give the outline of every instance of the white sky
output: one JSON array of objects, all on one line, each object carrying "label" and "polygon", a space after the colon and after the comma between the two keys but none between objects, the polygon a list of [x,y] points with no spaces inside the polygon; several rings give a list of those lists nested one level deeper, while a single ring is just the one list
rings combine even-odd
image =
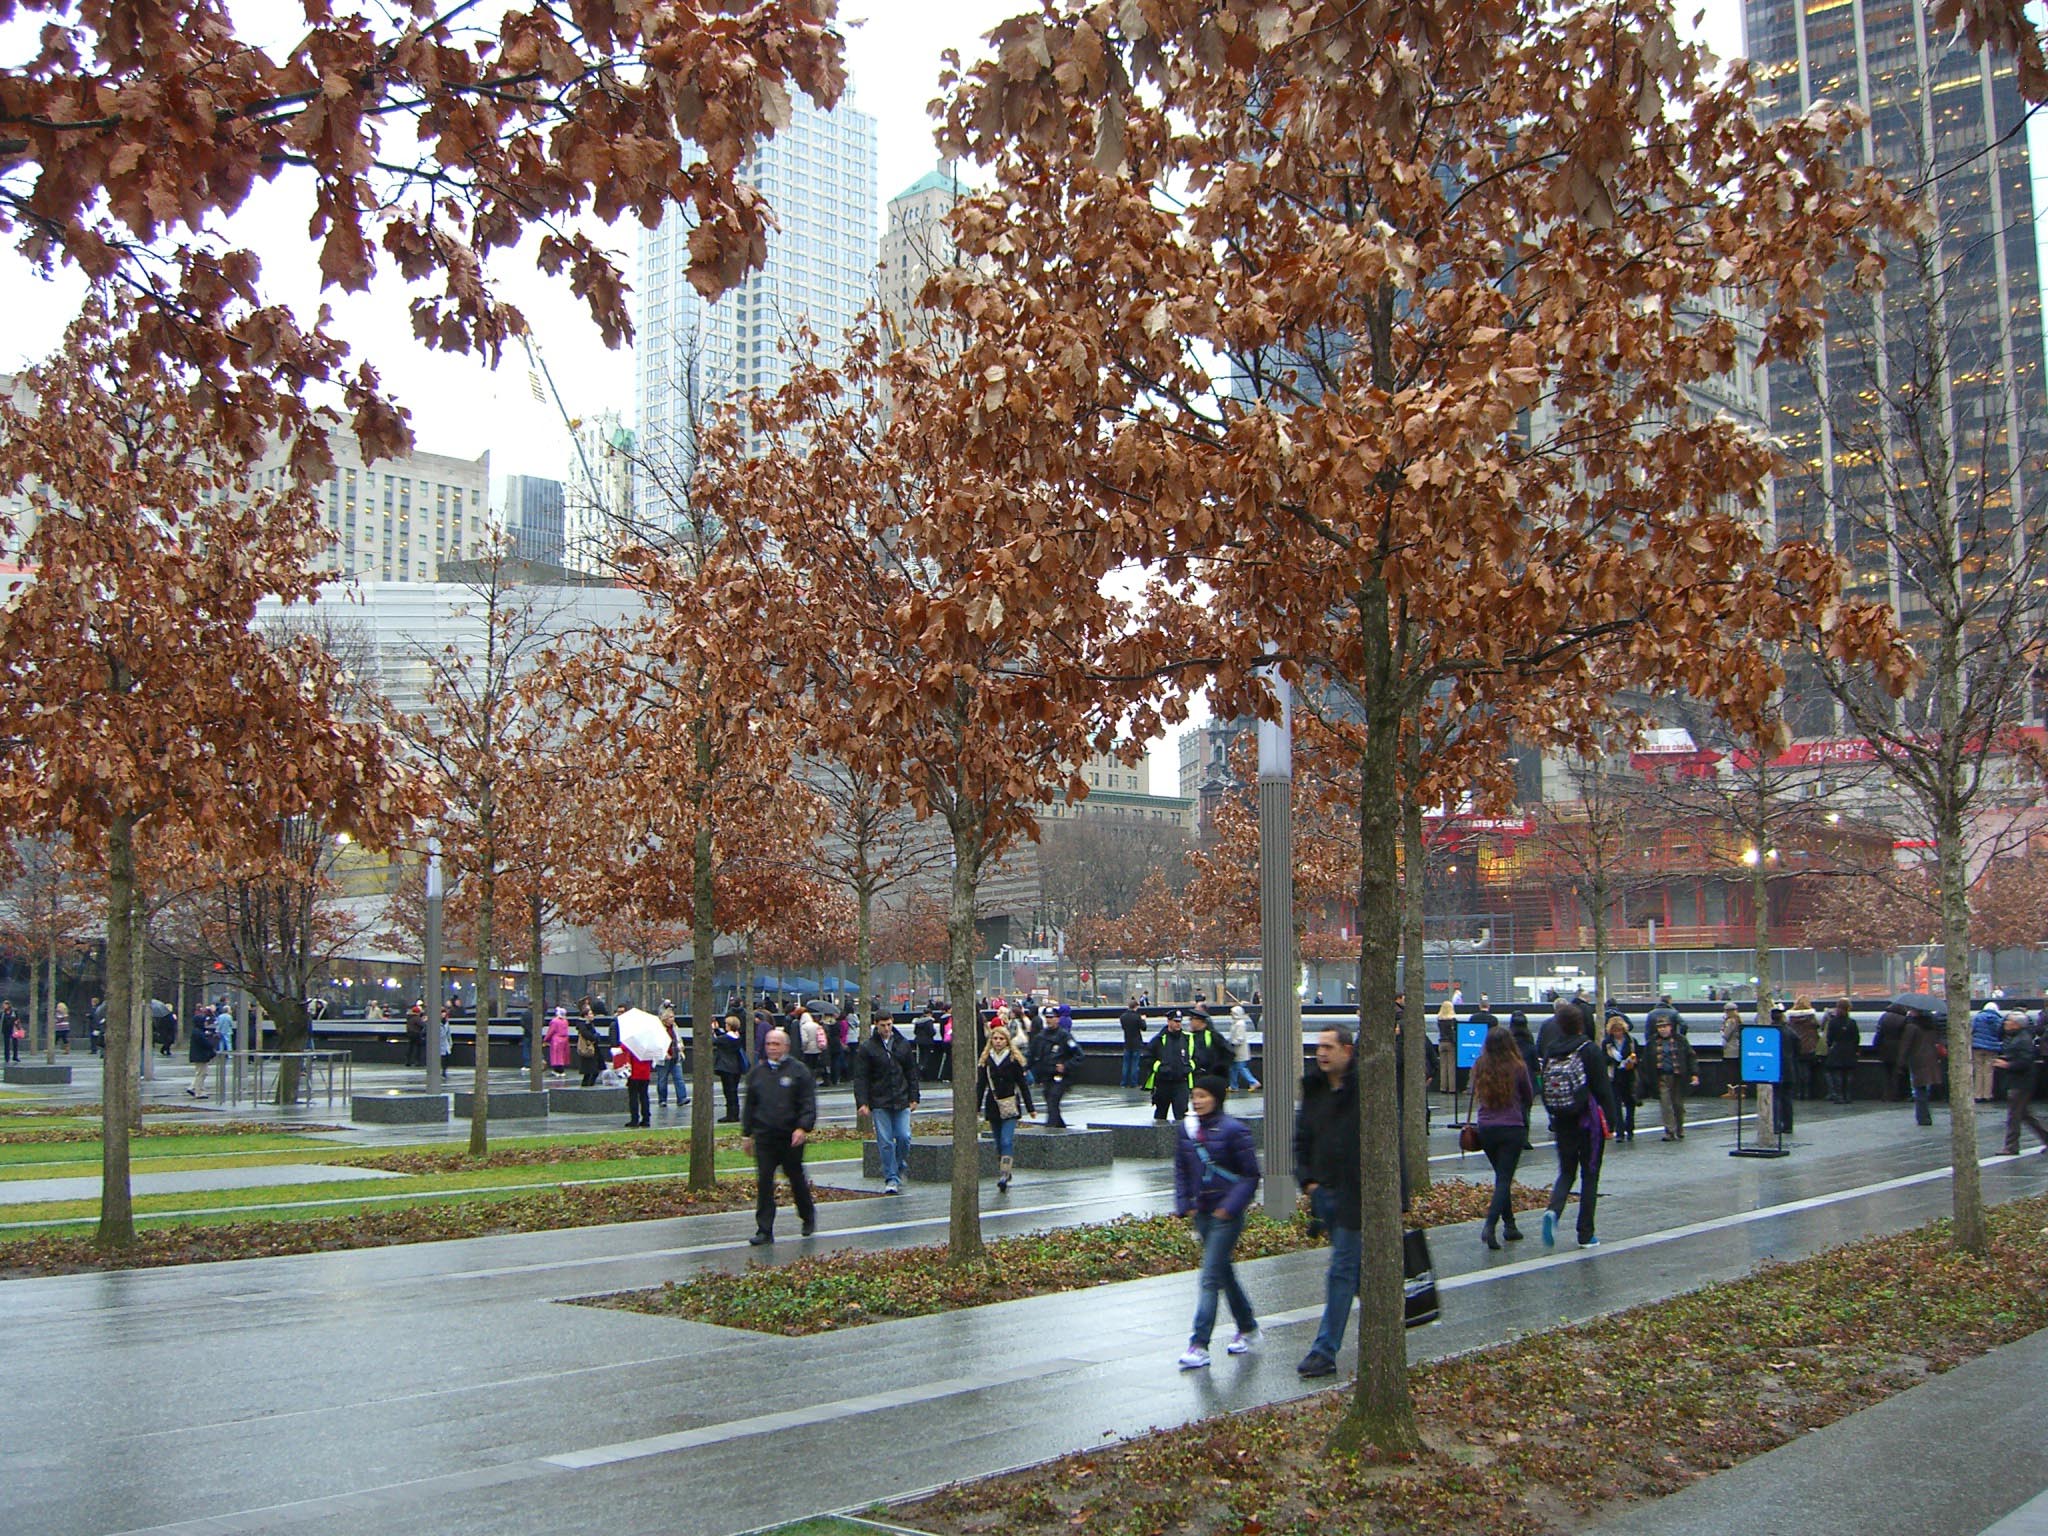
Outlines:
[{"label": "white sky", "polygon": [[[374,360],[395,397],[411,411],[421,448],[469,457],[490,450],[494,484],[512,472],[563,477],[569,437],[553,402],[534,403],[524,355],[511,356],[496,374],[472,360],[428,352],[412,341],[402,285],[394,281],[359,297],[326,296],[357,352]],[[970,59],[980,52],[980,35],[1006,15],[1026,7],[1025,0],[842,0],[854,102],[878,120],[880,196],[885,200],[914,180],[935,161],[927,106],[934,95],[942,50],[954,46]],[[499,277],[532,319],[540,347],[570,413],[580,416],[611,408],[632,415],[631,353],[608,351],[567,288],[506,263]],[[75,306],[78,286],[71,278],[48,283],[29,270],[10,247],[0,248],[0,301],[8,320],[0,341],[0,370],[15,369],[52,349]],[[310,313],[321,297],[301,203],[267,189],[245,209],[233,230],[263,256],[271,290]],[[1740,0],[1706,0],[1701,9],[1680,13],[1684,27],[1726,57],[1740,49]],[[1155,745],[1152,767],[1154,792],[1177,793],[1177,759],[1168,742]],[[611,236],[631,278],[638,228],[622,225]],[[2048,154],[2036,145],[2036,173],[2048,170]]]}]

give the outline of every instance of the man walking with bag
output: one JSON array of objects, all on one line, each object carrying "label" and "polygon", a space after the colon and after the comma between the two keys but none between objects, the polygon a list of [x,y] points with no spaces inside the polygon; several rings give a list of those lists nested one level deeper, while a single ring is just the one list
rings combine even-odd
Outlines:
[{"label": "man walking with bag", "polygon": [[742,1119],[742,1148],[754,1156],[757,1172],[757,1231],[748,1241],[756,1247],[772,1242],[775,1213],[775,1173],[779,1167],[788,1177],[803,1236],[815,1232],[815,1206],[803,1165],[803,1149],[817,1118],[815,1079],[802,1061],[790,1058],[788,1036],[780,1027],[769,1030],[764,1041],[766,1059],[755,1064],[746,1077]]}]

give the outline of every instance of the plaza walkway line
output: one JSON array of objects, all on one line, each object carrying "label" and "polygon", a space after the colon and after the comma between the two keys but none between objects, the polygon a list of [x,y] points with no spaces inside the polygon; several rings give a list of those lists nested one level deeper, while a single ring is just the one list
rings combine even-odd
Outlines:
[{"label": "plaza walkway line", "polygon": [[[70,1536],[116,1532],[492,1533],[521,1536],[591,1531],[714,1536],[860,1504],[1213,1413],[1301,1395],[1293,1366],[1314,1327],[1325,1255],[1317,1251],[1246,1265],[1247,1284],[1270,1329],[1259,1351],[1196,1374],[1174,1370],[1193,1300],[1192,1276],[1177,1274],[793,1340],[560,1302],[747,1262],[748,1212],[675,1221],[0,1285],[9,1478],[0,1531]],[[1444,1355],[1659,1297],[1946,1212],[1945,1127],[1916,1133],[1908,1109],[1803,1113],[1798,1155],[1772,1164],[1727,1159],[1725,1136],[1615,1149],[1602,1193],[1602,1248],[1487,1254],[1468,1225],[1435,1234],[1447,1321],[1410,1339],[1416,1358]],[[1165,1165],[1134,1163],[1087,1175],[1020,1177],[1005,1215],[987,1184],[990,1236],[1162,1207],[1170,1196]],[[902,1198],[823,1206],[819,1239],[798,1242],[787,1210],[772,1256],[938,1240],[945,1230],[947,1190],[912,1185]],[[1986,1197],[2008,1199],[2048,1184],[2042,1158],[1989,1161]]]}]

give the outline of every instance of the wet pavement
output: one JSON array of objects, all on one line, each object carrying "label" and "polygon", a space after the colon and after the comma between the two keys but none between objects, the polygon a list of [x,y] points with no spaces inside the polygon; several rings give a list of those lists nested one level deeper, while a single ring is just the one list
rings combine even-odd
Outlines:
[{"label": "wet pavement", "polygon": [[[743,1213],[440,1244],[0,1283],[0,1390],[10,1408],[0,1419],[0,1533],[388,1533],[728,1533],[884,1498],[1205,1415],[1301,1395],[1294,1369],[1319,1315],[1324,1255],[1310,1252],[1241,1266],[1267,1331],[1260,1350],[1193,1374],[1174,1369],[1193,1303],[1192,1275],[1173,1275],[796,1340],[560,1303],[750,1261]],[[1770,1163],[1734,1160],[1720,1101],[1699,1100],[1684,1144],[1645,1138],[1610,1152],[1599,1213],[1603,1246],[1483,1250],[1469,1225],[1434,1233],[1446,1321],[1409,1339],[1413,1358],[1439,1356],[1628,1306],[1875,1233],[1919,1224],[1947,1212],[1946,1125],[1917,1132],[1908,1108],[1803,1106],[1794,1157]],[[1006,1198],[983,1186],[990,1236],[1164,1208],[1171,1198],[1166,1164],[1128,1162],[1090,1173],[1021,1175]],[[949,1192],[911,1186],[902,1197],[822,1206],[818,1238],[777,1242],[769,1256],[942,1240]],[[2048,1188],[2048,1162],[1989,1157],[1984,1188],[1993,1201]],[[1748,1529],[1889,1529],[1854,1500],[1840,1523],[1749,1519]],[[1438,1175],[1482,1177],[1483,1158],[1459,1159],[1442,1132]],[[2015,1465],[2012,1505],[2048,1485]],[[824,1169],[828,1182],[873,1190],[844,1162]],[[1542,1150],[1524,1161],[1524,1181],[1542,1182],[1551,1160]],[[1984,1504],[1972,1532],[2006,1512]]]}]

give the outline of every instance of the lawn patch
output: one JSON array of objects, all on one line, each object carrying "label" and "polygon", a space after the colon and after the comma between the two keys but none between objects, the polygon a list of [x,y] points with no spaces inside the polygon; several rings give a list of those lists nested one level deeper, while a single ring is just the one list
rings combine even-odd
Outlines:
[{"label": "lawn patch", "polygon": [[1415,1369],[1410,1376],[1426,1451],[1388,1464],[1325,1453],[1348,1391],[1216,1418],[919,1498],[896,1511],[910,1524],[949,1536],[1086,1536],[1170,1528],[1194,1536],[1299,1536],[1340,1529],[1411,1536],[1452,1531],[1478,1536],[1531,1536],[1580,1530],[1589,1517],[1668,1493],[1789,1441],[2048,1324],[2048,1197],[2031,1197],[1991,1213],[1992,1252],[1981,1261],[1951,1251],[1947,1223],[1862,1242],[1638,1308]]},{"label": "lawn patch", "polygon": [[[966,1265],[949,1265],[944,1244],[872,1251],[846,1250],[776,1265],[753,1265],[738,1274],[712,1271],[657,1287],[589,1298],[583,1303],[678,1317],[725,1326],[796,1336],[1195,1269],[1201,1256],[1190,1222],[1167,1215],[1126,1215],[1109,1222],[1064,1227],[990,1242],[982,1259]],[[1253,1209],[1236,1249],[1240,1261],[1269,1257],[1319,1246],[1300,1219],[1279,1223]],[[1474,1195],[1458,1193],[1458,1180],[1436,1185],[1436,1205],[1446,1209],[1470,1205]],[[1524,1202],[1541,1202],[1542,1193],[1522,1187],[1517,1191]]]}]

